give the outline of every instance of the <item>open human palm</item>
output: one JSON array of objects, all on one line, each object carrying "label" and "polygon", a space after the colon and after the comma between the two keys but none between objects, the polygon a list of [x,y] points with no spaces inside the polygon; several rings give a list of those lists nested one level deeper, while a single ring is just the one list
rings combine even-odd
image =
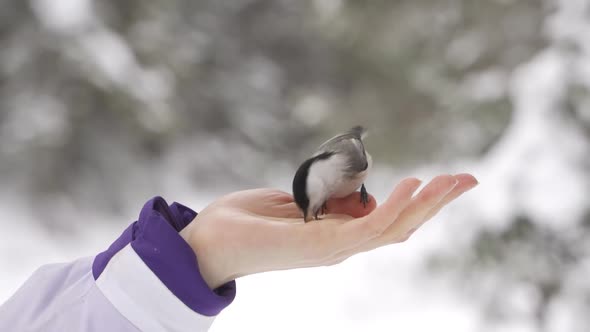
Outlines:
[{"label": "open human palm", "polygon": [[417,178],[404,179],[398,184],[385,202],[378,207],[372,195],[366,207],[361,203],[359,192],[344,198],[332,199],[327,202],[327,214],[320,220],[304,223],[301,213],[290,194],[274,189],[255,189],[236,192],[221,197],[205,208],[180,234],[195,251],[202,275],[209,286],[215,288],[235,278],[259,272],[336,264],[355,254],[390,244],[402,242],[408,239],[415,230],[438,213],[443,207],[477,184],[477,180],[471,174],[438,175],[418,193],[414,195],[421,183]]}]

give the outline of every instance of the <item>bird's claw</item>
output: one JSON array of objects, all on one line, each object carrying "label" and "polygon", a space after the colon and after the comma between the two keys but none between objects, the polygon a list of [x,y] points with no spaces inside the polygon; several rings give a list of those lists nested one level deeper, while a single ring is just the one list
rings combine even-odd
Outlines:
[{"label": "bird's claw", "polygon": [[364,184],[362,184],[360,191],[360,202],[364,204],[363,205],[366,209],[366,206],[369,201],[369,197],[366,189]]},{"label": "bird's claw", "polygon": [[315,220],[320,220],[319,214],[320,215],[325,215],[327,211],[327,202],[324,202],[320,208],[315,211],[314,216]]}]

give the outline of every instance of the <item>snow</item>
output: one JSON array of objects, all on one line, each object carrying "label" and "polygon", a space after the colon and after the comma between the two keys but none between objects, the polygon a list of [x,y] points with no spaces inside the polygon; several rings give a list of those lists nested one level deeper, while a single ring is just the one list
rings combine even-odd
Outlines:
[{"label": "snow", "polygon": [[56,1],[40,0],[32,0],[30,2],[33,9],[44,24],[52,28],[62,30],[76,29],[81,27],[86,22],[91,19],[91,0],[63,0],[55,2]]},{"label": "snow", "polygon": [[[0,279],[2,283],[0,289],[0,304],[9,298],[29,276],[39,267],[45,264],[69,261],[81,257],[94,255],[98,252],[103,251],[118,235],[122,230],[108,223],[94,221],[91,227],[76,230],[74,235],[65,233],[51,232],[41,227],[26,207],[13,197],[3,194],[0,198],[0,226],[3,230],[0,236]],[[100,219],[99,215],[91,218]]]},{"label": "snow", "polygon": [[415,282],[421,278],[415,274],[419,268],[415,257],[420,255],[419,250],[414,250],[412,243],[418,244],[429,239],[423,234],[408,243],[351,258],[338,266],[267,273],[244,278],[238,282],[238,295],[234,303],[223,312],[213,325],[211,332],[243,330],[271,331],[279,329],[284,331],[319,330],[357,331],[390,331],[394,329],[417,331],[431,331],[441,326],[454,331],[473,331],[477,323],[477,312],[467,302],[452,297],[448,289],[429,286],[427,282]]},{"label": "snow", "polygon": [[562,110],[560,104],[564,94],[562,81],[567,80],[566,61],[557,50],[549,49],[536,57],[513,74],[513,100],[515,108],[512,121],[501,139],[484,159],[477,164],[475,173],[479,175],[480,182],[485,184],[470,196],[470,200],[492,225],[500,227],[517,213],[524,213],[532,217],[536,221],[550,226],[561,227],[574,224],[584,215],[586,207],[586,198],[589,194],[587,185],[579,179],[585,178],[584,162],[590,147],[580,128],[561,116]]}]

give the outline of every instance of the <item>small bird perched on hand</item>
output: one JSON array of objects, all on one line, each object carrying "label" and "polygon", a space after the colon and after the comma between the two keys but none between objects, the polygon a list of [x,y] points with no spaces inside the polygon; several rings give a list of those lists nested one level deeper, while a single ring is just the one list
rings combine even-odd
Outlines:
[{"label": "small bird perched on hand", "polygon": [[298,207],[302,210],[305,222],[309,221],[312,216],[317,220],[320,213],[324,214],[326,207],[326,201],[331,198],[345,197],[356,191],[360,185],[361,201],[365,206],[369,199],[364,183],[372,163],[372,158],[366,151],[362,140],[366,135],[366,129],[360,126],[355,126],[346,132],[330,139],[321,145],[313,156],[302,163],[295,174],[293,182],[293,196]]}]

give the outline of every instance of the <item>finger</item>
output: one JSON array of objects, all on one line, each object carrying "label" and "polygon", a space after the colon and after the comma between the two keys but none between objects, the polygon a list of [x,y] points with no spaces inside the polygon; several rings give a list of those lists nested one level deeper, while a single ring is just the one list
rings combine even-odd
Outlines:
[{"label": "finger", "polygon": [[406,241],[413,232],[422,222],[421,222],[428,211],[445,197],[458,183],[451,175],[443,175],[435,178],[420,191],[409,203],[405,205],[405,209],[399,214],[397,220],[390,225],[381,235],[351,248],[342,251],[329,258],[326,262],[339,262],[355,254],[368,251],[393,243]]},{"label": "finger", "polygon": [[327,212],[331,214],[343,214],[351,216],[355,218],[363,217],[367,215],[375,209],[377,205],[376,200],[373,196],[369,194],[369,202],[365,205],[361,201],[361,196],[360,192],[355,192],[350,195],[342,198],[335,198],[331,199],[326,202]]},{"label": "finger", "polygon": [[457,185],[458,181],[451,175],[441,175],[436,177],[420,191],[408,206],[399,216],[399,220],[383,233],[392,237],[392,240],[401,235],[402,241],[405,237],[405,234],[411,229],[420,225],[423,221],[427,213],[437,204]]},{"label": "finger", "polygon": [[428,212],[423,221],[428,221],[433,217],[445,206],[466,192],[478,185],[478,181],[473,175],[469,174],[459,174],[454,176],[458,181],[457,185],[453,189],[434,207]]},{"label": "finger", "polygon": [[421,183],[419,179],[409,178],[400,182],[386,201],[365,217],[355,219],[341,226],[337,235],[338,245],[341,249],[346,249],[351,247],[355,247],[371,239],[379,236],[396,220],[399,215],[411,201],[413,193],[417,190]]},{"label": "finger", "polygon": [[[375,197],[369,194],[369,201],[365,206],[360,200],[360,192],[355,192],[348,196],[341,198],[332,198],[326,202],[327,209],[325,219],[333,219],[341,223],[345,222],[351,218],[344,217],[344,215],[356,218],[364,217],[374,210],[377,205]],[[283,221],[294,222],[300,222],[304,215],[294,202],[289,203],[275,206],[272,209],[268,211],[267,215],[272,217],[287,218]]]},{"label": "finger", "polygon": [[[426,214],[449,192],[453,189],[457,182],[452,175],[442,175],[436,177],[421,190],[417,195],[404,205],[402,210],[397,215],[395,221],[390,223],[386,229],[377,236],[362,243],[348,251],[344,254],[351,255],[360,252],[368,251],[388,244],[406,241],[412,233],[422,222]],[[378,207],[375,212],[382,208]]]},{"label": "finger", "polygon": [[[367,215],[375,209],[377,205],[375,197],[369,194],[369,201],[365,206],[360,199],[360,192],[355,192],[348,196],[341,198],[332,198],[326,202],[327,209],[325,219],[333,219],[341,223],[342,223],[350,219],[345,217],[344,215],[355,218],[359,218]],[[285,204],[274,207],[272,211],[269,211],[269,215],[274,217],[295,218],[295,220],[291,219],[286,219],[283,221],[296,222],[301,221],[303,214],[294,202]]]}]

